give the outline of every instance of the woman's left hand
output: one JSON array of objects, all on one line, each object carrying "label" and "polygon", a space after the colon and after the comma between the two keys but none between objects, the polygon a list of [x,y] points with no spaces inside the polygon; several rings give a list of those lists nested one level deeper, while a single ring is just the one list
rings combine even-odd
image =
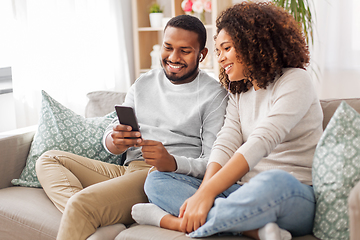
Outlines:
[{"label": "woman's left hand", "polygon": [[196,230],[206,222],[207,215],[214,203],[215,197],[212,197],[210,193],[203,191],[200,188],[193,196],[187,199],[181,207],[180,210],[179,218],[183,218],[180,227],[182,232],[189,233]]}]

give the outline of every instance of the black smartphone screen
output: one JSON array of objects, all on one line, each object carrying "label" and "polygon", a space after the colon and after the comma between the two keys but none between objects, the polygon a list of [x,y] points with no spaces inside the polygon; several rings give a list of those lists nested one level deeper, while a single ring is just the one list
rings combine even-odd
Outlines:
[{"label": "black smartphone screen", "polygon": [[133,109],[134,108],[123,106],[115,106],[115,107],[119,121],[122,125],[128,125],[132,127],[132,131],[139,131],[139,127],[135,113]]}]

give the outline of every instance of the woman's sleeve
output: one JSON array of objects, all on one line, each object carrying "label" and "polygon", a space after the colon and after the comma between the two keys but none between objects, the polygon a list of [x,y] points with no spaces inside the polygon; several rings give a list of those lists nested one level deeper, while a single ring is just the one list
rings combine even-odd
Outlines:
[{"label": "woman's sleeve", "polygon": [[251,170],[263,158],[269,155],[275,148],[278,144],[282,143],[291,130],[301,121],[310,108],[316,97],[316,94],[309,76],[305,70],[295,69],[286,73],[275,83],[272,94],[273,97],[270,110],[266,117],[259,122],[252,133],[249,136],[247,140],[236,152],[241,153],[247,161]]}]

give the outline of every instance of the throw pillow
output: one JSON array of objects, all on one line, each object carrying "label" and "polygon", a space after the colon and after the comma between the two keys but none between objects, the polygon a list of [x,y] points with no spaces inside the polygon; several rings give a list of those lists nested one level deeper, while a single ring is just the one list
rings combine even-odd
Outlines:
[{"label": "throw pillow", "polygon": [[326,128],[317,146],[314,157],[313,166],[313,183],[315,195],[317,201],[314,226],[313,231],[315,236],[321,239],[349,239],[348,198],[350,191],[360,179],[360,114],[357,112],[345,102],[342,102],[337,109]]},{"label": "throw pillow", "polygon": [[103,117],[91,118],[85,118],[68,109],[52,98],[44,91],[42,91],[42,104],[38,128],[33,140],[27,160],[26,165],[21,174],[19,179],[13,179],[11,184],[30,187],[41,187],[36,175],[35,166],[36,160],[45,152],[49,150],[62,150],[93,159],[104,161],[110,163],[118,164],[122,156],[112,155],[106,151],[102,144],[102,140],[103,134],[106,128],[110,123],[112,118],[116,116],[115,111]]},{"label": "throw pillow", "polygon": [[118,105],[123,103],[125,99],[126,93],[121,92],[105,91],[95,91],[87,94],[87,96],[89,100],[86,106],[85,111],[85,117],[100,117],[114,111],[114,105]]}]

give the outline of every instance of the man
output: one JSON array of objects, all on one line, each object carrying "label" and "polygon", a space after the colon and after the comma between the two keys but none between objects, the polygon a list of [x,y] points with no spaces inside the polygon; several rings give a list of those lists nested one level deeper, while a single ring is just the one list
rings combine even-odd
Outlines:
[{"label": "man", "polygon": [[152,166],[161,171],[175,172],[202,178],[204,174],[212,145],[223,123],[227,99],[226,92],[217,81],[198,68],[199,64],[206,56],[208,51],[205,47],[206,39],[206,30],[201,22],[197,18],[185,15],[181,15],[171,19],[166,25],[161,49],[162,69],[155,69],[141,76],[130,89],[123,105],[133,107],[137,116],[140,127],[140,132],[132,132],[130,126],[120,125],[116,117],[104,134],[104,145],[111,154],[121,154],[126,152],[126,158],[124,166],[109,164],[68,153],[57,151],[50,151],[43,154],[37,162],[36,169],[39,180],[48,196],[63,214],[57,239],[85,239],[90,235],[95,232],[97,227],[120,223],[129,224],[134,222],[131,216],[131,208],[134,204],[148,201],[143,190],[145,179]]}]

